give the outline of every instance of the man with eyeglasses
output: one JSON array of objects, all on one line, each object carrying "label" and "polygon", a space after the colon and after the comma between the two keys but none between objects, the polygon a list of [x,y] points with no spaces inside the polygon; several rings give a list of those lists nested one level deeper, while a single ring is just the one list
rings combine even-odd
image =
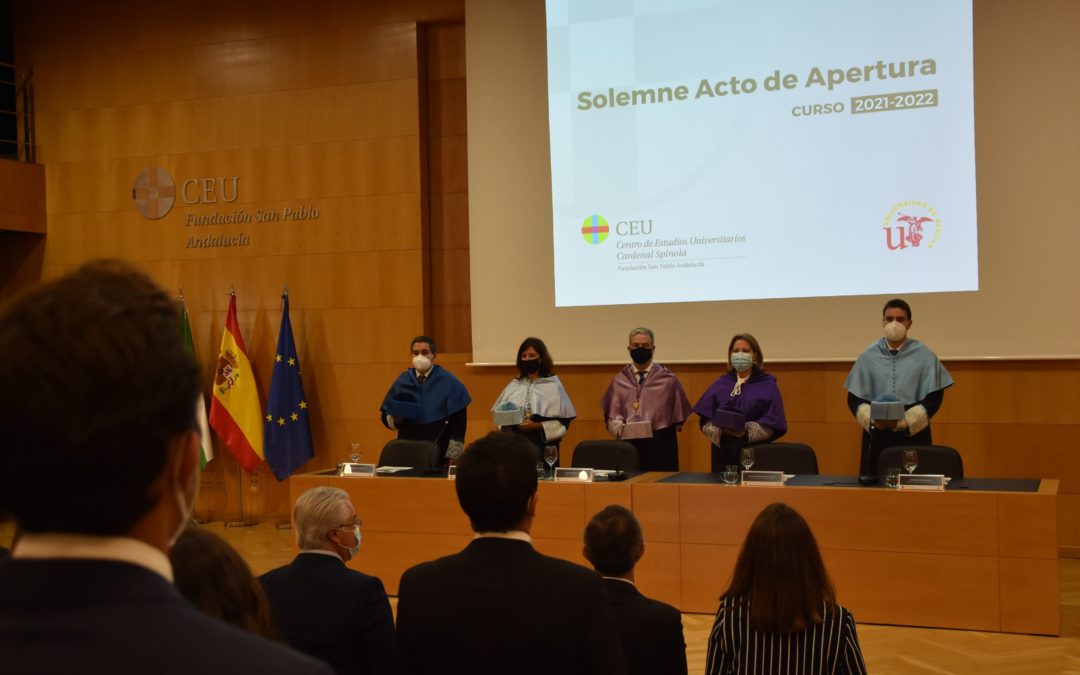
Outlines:
[{"label": "man with eyeglasses", "polygon": [[[883,336],[871,344],[858,358],[845,382],[848,406],[863,431],[860,475],[869,477],[877,474],[877,459],[884,449],[899,445],[932,445],[930,420],[942,404],[945,389],[953,384],[953,379],[933,351],[907,334],[912,324],[912,311],[907,301],[896,298],[886,302],[882,312]],[[872,405],[874,401],[902,402],[905,414],[898,420],[872,420]]]},{"label": "man with eyeglasses", "polygon": [[358,554],[361,542],[361,523],[346,491],[326,486],[308,489],[297,500],[294,511],[294,525],[300,554],[289,564],[266,573],[259,578],[268,597],[275,623],[285,640],[294,648],[327,661],[338,674],[380,674],[393,672],[394,625],[391,609],[382,582],[377,578],[349,568],[346,564]]}]

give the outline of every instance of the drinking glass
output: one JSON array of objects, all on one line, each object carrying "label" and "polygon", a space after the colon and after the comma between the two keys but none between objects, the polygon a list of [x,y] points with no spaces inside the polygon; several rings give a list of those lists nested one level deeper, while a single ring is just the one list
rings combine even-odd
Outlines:
[{"label": "drinking glass", "polygon": [[538,479],[543,480],[546,478],[546,475],[544,467],[544,463],[541,461],[536,461],[536,471]]},{"label": "drinking glass", "polygon": [[349,458],[351,462],[355,464],[360,462],[362,455],[359,442],[349,442]]},{"label": "drinking glass", "polygon": [[918,465],[918,454],[916,450],[905,450],[903,453],[903,465],[907,474],[912,474]]},{"label": "drinking glass", "polygon": [[722,474],[722,479],[725,484],[735,484],[738,480],[738,465],[726,465]]},{"label": "drinking glass", "polygon": [[754,449],[750,447],[746,447],[741,450],[741,463],[745,470],[749,471],[755,461],[755,453]]},{"label": "drinking glass", "polygon": [[890,468],[886,470],[884,478],[885,487],[892,488],[899,488],[899,480],[900,468]]},{"label": "drinking glass", "polygon": [[558,459],[559,455],[558,446],[554,445],[547,445],[544,449],[544,456],[545,462],[549,465],[552,478],[554,478],[554,466]]}]

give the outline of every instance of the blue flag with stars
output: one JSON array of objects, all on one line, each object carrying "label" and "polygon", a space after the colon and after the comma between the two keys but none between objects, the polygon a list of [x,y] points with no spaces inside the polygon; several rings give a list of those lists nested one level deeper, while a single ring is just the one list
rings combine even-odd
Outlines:
[{"label": "blue flag with stars", "polygon": [[281,481],[289,477],[295,469],[303,464],[314,455],[310,429],[309,414],[310,410],[304,394],[299,361],[295,347],[289,314],[289,301],[287,291],[283,296],[283,312],[271,382],[267,409],[264,418],[264,455],[276,478]]}]

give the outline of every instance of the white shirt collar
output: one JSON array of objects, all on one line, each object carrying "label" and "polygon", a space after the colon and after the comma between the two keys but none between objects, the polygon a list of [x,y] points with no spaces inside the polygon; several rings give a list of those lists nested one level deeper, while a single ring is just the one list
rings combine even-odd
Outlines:
[{"label": "white shirt collar", "polygon": [[67,533],[23,533],[19,538],[12,553],[13,558],[26,559],[87,559],[110,560],[131,563],[149,569],[173,583],[173,571],[168,557],[161,551],[140,540],[128,537],[87,535]]},{"label": "white shirt collar", "polygon": [[487,538],[494,538],[511,539],[523,541],[530,543],[532,542],[531,536],[526,532],[519,530],[512,530],[505,532],[474,532],[474,539]]},{"label": "white shirt collar", "polygon": [[621,581],[627,583],[636,588],[636,584],[632,581],[628,579],[621,577],[610,576],[602,575],[602,579],[611,580]]}]

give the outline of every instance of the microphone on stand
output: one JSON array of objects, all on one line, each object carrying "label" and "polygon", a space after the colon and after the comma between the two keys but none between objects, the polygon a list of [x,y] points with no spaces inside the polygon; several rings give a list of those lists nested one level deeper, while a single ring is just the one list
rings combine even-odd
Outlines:
[{"label": "microphone on stand", "polygon": [[617,448],[616,457],[616,468],[614,473],[609,477],[609,481],[615,482],[624,481],[626,480],[628,476],[621,468],[621,458],[623,451],[621,446]]}]

